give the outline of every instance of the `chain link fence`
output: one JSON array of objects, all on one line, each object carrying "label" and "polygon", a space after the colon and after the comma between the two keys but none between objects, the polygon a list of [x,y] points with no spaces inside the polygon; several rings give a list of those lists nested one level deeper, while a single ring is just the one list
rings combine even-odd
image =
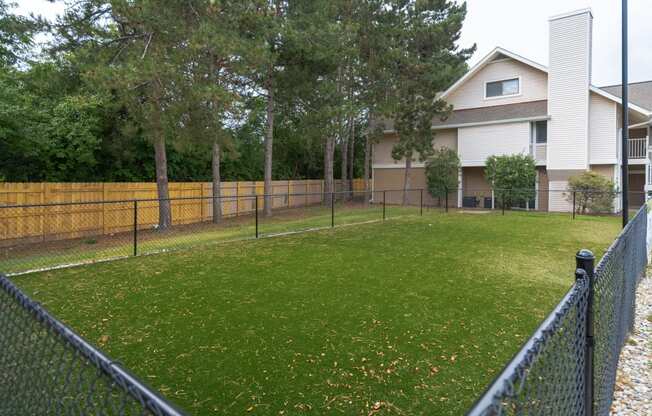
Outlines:
[{"label": "chain link fence", "polygon": [[643,206],[615,240],[594,271],[592,254],[584,250],[578,253],[578,270],[575,284],[495,380],[467,414],[471,416],[527,415],[608,415],[611,407],[620,352],[633,325],[636,286],[644,274],[647,263],[647,209]]},{"label": "chain link fence", "polygon": [[[425,192],[421,190],[351,191],[292,193],[282,194],[277,191],[268,197],[257,194],[253,187],[249,191],[241,190],[240,195],[214,197],[189,197],[164,200],[150,199],[120,201],[0,206],[0,270],[8,275],[185,249],[203,245],[273,236],[283,234],[391,219],[406,215],[418,215],[423,213]],[[163,226],[161,207],[168,210],[171,222]],[[265,210],[266,199],[271,209]]]},{"label": "chain link fence", "polygon": [[[408,215],[420,215],[429,211],[443,212],[480,210],[505,214],[506,211],[567,212],[573,218],[579,215],[614,215],[618,210],[618,193],[602,194],[593,191],[577,192],[546,190],[506,190],[461,188],[433,196],[425,189],[387,190],[284,193],[275,188],[273,196],[260,195],[254,187],[241,189],[237,194],[218,197],[187,197],[164,200],[148,199],[117,201],[0,206],[0,270],[11,275],[68,266],[164,252],[229,241],[234,241],[390,219]],[[161,221],[164,211],[169,213],[170,222]]]},{"label": "chain link fence", "polygon": [[0,372],[0,415],[142,415],[179,416],[183,413],[165,400],[118,364],[112,361],[51,315],[37,303],[31,300],[4,276],[0,275]]}]

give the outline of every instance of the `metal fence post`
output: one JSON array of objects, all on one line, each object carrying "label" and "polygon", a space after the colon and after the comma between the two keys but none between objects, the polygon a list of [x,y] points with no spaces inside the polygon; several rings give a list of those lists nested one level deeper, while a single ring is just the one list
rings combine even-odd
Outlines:
[{"label": "metal fence post", "polygon": [[584,351],[584,398],[585,416],[594,416],[594,322],[593,309],[594,287],[595,263],[595,256],[590,250],[582,249],[576,253],[576,279],[588,278],[588,283],[587,306],[585,323],[586,329],[586,335]]},{"label": "metal fence post", "polygon": [[335,211],[334,206],[335,208],[334,202],[335,204],[334,192],[331,192],[331,228],[334,228],[335,222]]},{"label": "metal fence post", "polygon": [[505,215],[505,193],[504,189],[501,193],[501,203],[502,215]]},{"label": "metal fence post", "polygon": [[386,218],[386,192],[387,191],[383,190],[383,220],[387,219]]},{"label": "metal fence post", "polygon": [[445,189],[445,212],[448,213],[449,209],[449,205],[448,201],[449,195],[449,191],[447,187]]},{"label": "metal fence post", "polygon": [[133,231],[133,256],[137,256],[137,252],[138,248],[137,244],[138,238],[137,233],[138,235],[138,200],[134,200],[134,213],[133,224],[134,222]]},{"label": "metal fence post", "polygon": [[420,214],[422,217],[423,213],[423,189],[420,189]]},{"label": "metal fence post", "polygon": [[572,219],[575,219],[576,213],[576,191],[573,191],[573,200],[572,215]]},{"label": "metal fence post", "polygon": [[258,195],[255,195],[255,238],[258,239],[259,237],[259,223],[258,204]]}]

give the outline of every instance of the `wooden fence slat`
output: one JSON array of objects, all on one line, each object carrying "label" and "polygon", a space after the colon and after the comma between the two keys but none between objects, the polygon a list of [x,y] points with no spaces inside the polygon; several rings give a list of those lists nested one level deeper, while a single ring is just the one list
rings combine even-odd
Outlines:
[{"label": "wooden fence slat", "polygon": [[[74,238],[97,234],[111,234],[130,230],[133,225],[132,203],[109,203],[84,205],[64,205],[53,207],[19,208],[2,209],[2,205],[53,204],[67,202],[101,202],[140,199],[157,199],[156,183],[0,183],[0,241],[25,238],[47,240]],[[212,220],[212,199],[203,197],[212,197],[212,182],[170,182],[170,198],[198,198],[194,200],[176,200],[171,203],[174,224],[185,224]],[[288,180],[272,182],[272,208],[291,208],[321,203],[321,195],[289,196],[293,194],[304,194],[323,193],[323,180]],[[264,194],[264,183],[260,181],[225,182],[221,183],[222,212],[225,217],[251,214],[254,209],[253,196]],[[153,228],[158,222],[158,201],[139,203],[138,228]],[[352,187],[354,191],[364,191],[364,179],[354,179]],[[336,185],[341,189],[341,181],[336,181]]]}]

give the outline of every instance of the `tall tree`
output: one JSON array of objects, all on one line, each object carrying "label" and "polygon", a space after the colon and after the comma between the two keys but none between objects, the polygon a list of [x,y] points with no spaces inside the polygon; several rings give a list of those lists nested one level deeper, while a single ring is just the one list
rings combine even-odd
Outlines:
[{"label": "tall tree", "polygon": [[251,91],[254,95],[266,97],[266,128],[264,136],[264,216],[272,216],[272,204],[273,157],[275,124],[280,79],[283,75],[284,65],[282,58],[286,32],[288,28],[288,12],[289,2],[285,0],[251,0],[241,2],[245,7],[241,7],[240,32],[249,42],[250,48],[245,58],[250,68],[247,77],[250,82],[249,86]]},{"label": "tall tree", "polygon": [[393,159],[405,159],[405,173],[403,187],[403,203],[408,204],[408,191],[411,186],[411,168],[414,160],[425,161],[433,151],[432,144],[433,136],[431,128],[433,118],[446,118],[451,110],[450,106],[442,100],[437,98],[437,92],[443,90],[466,69],[466,62],[476,47],[460,49],[457,45],[466,11],[466,3],[443,1],[404,1],[393,5],[390,9],[394,36],[390,46],[393,63],[391,70],[393,77],[392,92],[393,108],[391,112],[399,139],[392,152]]},{"label": "tall tree", "polygon": [[192,12],[186,16],[190,19],[184,26],[186,32],[183,37],[187,39],[187,47],[183,48],[186,53],[182,60],[187,72],[185,87],[182,91],[181,105],[188,108],[187,129],[190,133],[184,140],[191,143],[199,142],[211,147],[212,209],[212,219],[214,223],[220,222],[222,215],[221,184],[221,162],[225,148],[233,147],[232,137],[224,127],[225,122],[240,99],[240,87],[239,77],[242,70],[242,52],[245,48],[237,31],[237,24],[233,23],[238,17],[240,3],[227,0],[215,1],[203,0],[188,3]]},{"label": "tall tree", "polygon": [[82,0],[70,7],[58,25],[58,33],[63,40],[62,45],[68,48],[86,48],[94,53],[94,64],[85,70],[88,76],[110,88],[127,109],[130,119],[137,124],[154,149],[155,171],[159,204],[159,229],[167,229],[172,221],[169,200],[167,142],[175,138],[180,127],[179,116],[174,110],[178,108],[179,90],[187,70],[183,59],[187,38],[179,21],[188,21],[194,12],[191,2],[168,2],[164,8],[156,1],[133,2],[128,0]]}]

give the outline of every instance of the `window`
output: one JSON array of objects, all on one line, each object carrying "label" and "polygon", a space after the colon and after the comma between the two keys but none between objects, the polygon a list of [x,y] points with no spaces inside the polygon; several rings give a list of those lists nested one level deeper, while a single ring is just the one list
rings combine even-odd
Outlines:
[{"label": "window", "polygon": [[534,123],[534,127],[535,143],[540,144],[548,143],[547,142],[547,121],[543,120],[545,121],[538,121]]},{"label": "window", "polygon": [[516,95],[520,93],[520,82],[519,78],[490,82],[486,83],[485,97],[488,98]]}]

